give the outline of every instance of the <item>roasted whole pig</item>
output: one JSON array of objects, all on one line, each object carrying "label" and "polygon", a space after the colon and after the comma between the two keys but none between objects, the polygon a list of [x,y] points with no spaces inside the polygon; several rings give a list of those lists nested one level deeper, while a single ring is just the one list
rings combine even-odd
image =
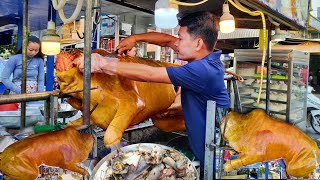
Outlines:
[{"label": "roasted whole pig", "polygon": [[[112,76],[100,73],[93,73],[91,76],[91,87],[99,88],[91,91],[91,95],[90,110],[98,103],[98,105],[90,117],[90,123],[98,126],[103,129],[106,129],[104,140],[105,145],[110,145],[118,143],[121,140],[123,133],[129,125],[133,125],[141,122],[153,116],[153,121],[156,127],[164,131],[171,131],[184,130],[184,122],[181,113],[181,108],[178,116],[169,112],[167,116],[154,116],[164,112],[174,102],[176,95],[173,85],[168,84],[144,82],[133,81],[119,76]],[[60,86],[61,92],[69,92],[83,89],[83,74],[73,65],[73,61],[83,53],[74,49],[68,52],[63,52],[56,56],[56,73]],[[124,62],[146,64],[151,66],[160,67],[174,66],[174,64],[165,63],[137,57],[119,57],[119,61]],[[69,99],[69,103],[76,109],[82,110],[83,100],[83,92],[79,93],[72,93],[72,98]],[[92,52],[105,56],[109,54],[105,51],[100,49]],[[81,118],[71,123],[74,125],[81,125],[84,119]]]},{"label": "roasted whole pig", "polygon": [[[239,158],[227,161],[224,165],[225,171],[229,172],[236,168],[254,163],[261,162],[283,158],[286,165],[286,170],[291,176],[298,177],[306,177],[313,172],[320,159],[320,152],[318,148],[317,143],[296,127],[287,123],[273,118],[269,116],[261,109],[256,109],[246,114],[242,114],[235,112],[231,112],[229,113],[226,127],[224,137],[229,143],[230,146],[234,148],[235,151],[239,152]],[[224,119],[221,124],[221,129],[223,129],[226,120]]]},{"label": "roasted whole pig", "polygon": [[0,155],[0,170],[5,174],[5,179],[28,180],[33,180],[37,178],[39,173],[39,166],[43,164],[50,166],[55,166],[85,175],[87,174],[86,170],[78,166],[78,164],[86,160],[93,146],[94,141],[92,136],[88,134],[80,134],[77,130],[72,127],[67,127],[66,129],[58,131],[37,134],[30,136],[7,147]]}]

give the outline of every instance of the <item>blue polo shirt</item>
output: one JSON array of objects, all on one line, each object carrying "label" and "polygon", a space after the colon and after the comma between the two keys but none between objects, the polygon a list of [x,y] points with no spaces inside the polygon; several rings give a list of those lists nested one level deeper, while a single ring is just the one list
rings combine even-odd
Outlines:
[{"label": "blue polo shirt", "polygon": [[167,73],[173,85],[181,86],[181,100],[184,118],[189,141],[189,145],[195,156],[199,159],[202,166],[204,165],[205,137],[206,113],[207,100],[212,100],[216,101],[216,106],[222,108],[229,108],[230,105],[229,98],[224,82],[224,66],[220,59],[221,51],[216,51],[199,60],[196,60],[183,66],[177,67],[167,67]]}]

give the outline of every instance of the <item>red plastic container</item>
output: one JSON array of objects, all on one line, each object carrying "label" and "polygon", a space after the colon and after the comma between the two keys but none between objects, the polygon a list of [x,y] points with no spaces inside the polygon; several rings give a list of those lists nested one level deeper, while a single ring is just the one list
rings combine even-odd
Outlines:
[{"label": "red plastic container", "polygon": [[4,104],[0,105],[0,111],[13,111],[18,110],[19,104],[17,103],[14,103],[10,104]]}]

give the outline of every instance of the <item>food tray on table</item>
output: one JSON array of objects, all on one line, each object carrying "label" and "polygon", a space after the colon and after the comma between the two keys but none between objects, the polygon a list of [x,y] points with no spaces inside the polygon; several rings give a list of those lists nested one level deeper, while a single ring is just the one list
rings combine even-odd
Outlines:
[{"label": "food tray on table", "polygon": [[[8,128],[20,128],[21,115],[21,111],[19,108],[18,110],[12,111],[0,111],[0,125],[5,127]],[[27,103],[26,110],[26,126],[31,126],[39,122],[40,121],[44,121],[44,119],[38,109],[41,104],[37,103]]]},{"label": "food tray on table", "polygon": [[[74,108],[69,104],[59,104],[58,113],[58,118],[69,118],[77,114],[79,110],[78,110]],[[42,106],[39,108],[42,115],[44,116],[44,106]]]},{"label": "food tray on table", "polygon": [[190,180],[196,179],[198,180],[199,176],[195,168],[192,163],[188,158],[178,151],[170,147],[157,144],[149,143],[141,143],[126,146],[121,148],[121,152],[114,151],[109,154],[102,159],[94,168],[90,177],[90,180],[110,179],[126,179],[130,180],[137,179],[146,179],[147,177],[157,179],[168,177],[172,176]]}]

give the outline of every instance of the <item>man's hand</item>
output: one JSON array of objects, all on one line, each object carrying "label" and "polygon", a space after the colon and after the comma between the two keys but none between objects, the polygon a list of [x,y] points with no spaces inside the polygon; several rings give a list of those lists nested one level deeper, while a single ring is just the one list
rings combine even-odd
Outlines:
[{"label": "man's hand", "polygon": [[171,105],[165,112],[158,114],[155,115],[156,117],[162,119],[160,118],[170,117],[168,116],[173,116],[182,115],[181,97],[181,95],[180,94],[181,93],[177,94],[175,100]]},{"label": "man's hand", "polygon": [[130,50],[135,46],[136,40],[135,35],[132,35],[120,41],[119,45],[115,48],[117,49],[119,54],[123,54],[126,50]]},{"label": "man's hand", "polygon": [[[91,73],[105,73],[110,75],[114,75],[116,72],[117,64],[118,60],[119,59],[115,58],[104,57],[99,54],[95,53],[94,52],[91,56]],[[74,60],[74,64],[76,64],[80,71],[83,72],[84,70],[84,56],[80,56],[80,57]]]}]

